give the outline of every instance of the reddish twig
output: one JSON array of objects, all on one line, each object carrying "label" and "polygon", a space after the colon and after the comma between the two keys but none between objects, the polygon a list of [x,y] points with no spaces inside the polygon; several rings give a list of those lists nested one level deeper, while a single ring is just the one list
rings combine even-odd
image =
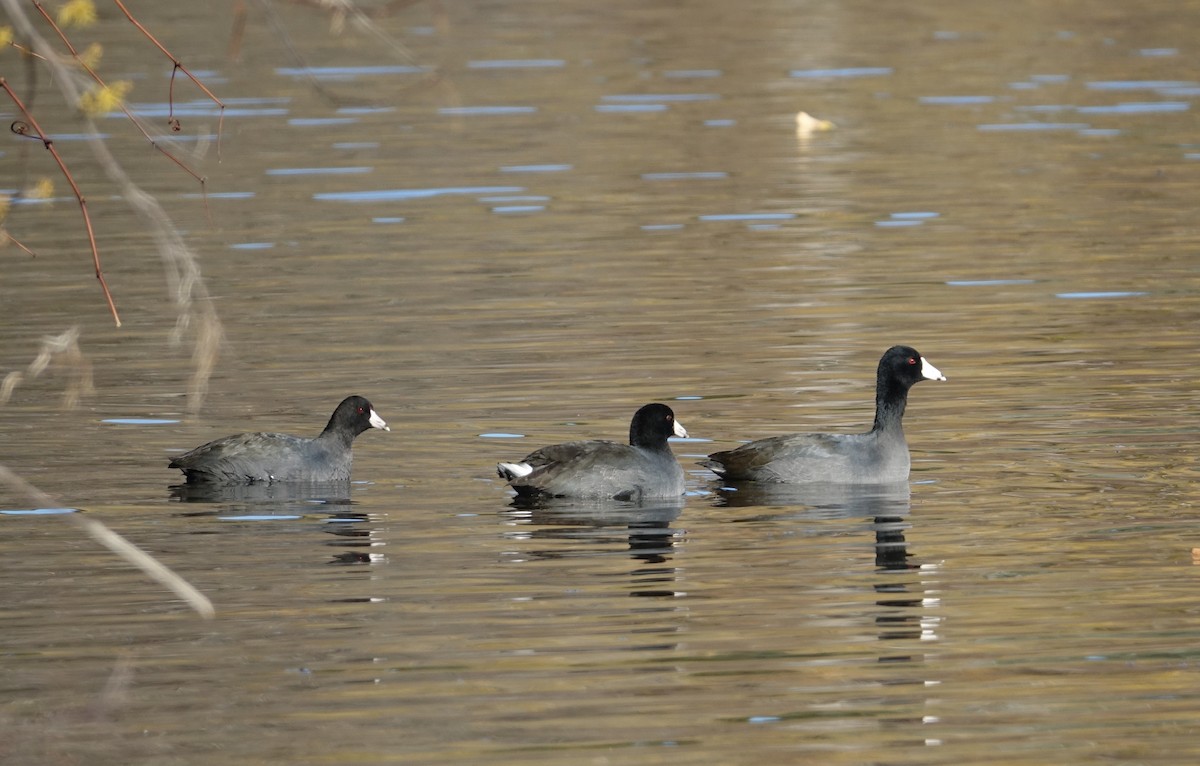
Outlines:
[{"label": "reddish twig", "polygon": [[[84,221],[93,260],[96,277],[101,285],[106,300],[117,327],[121,327],[121,321],[109,288],[104,277],[94,231],[85,198],[76,183],[62,158],[57,151],[52,141],[45,133],[21,100],[9,85],[5,78],[0,77],[0,89],[4,90],[27,121],[14,121],[10,130],[19,135],[37,137],[51,154],[71,188],[79,204]],[[30,129],[37,135],[31,136]]]},{"label": "reddish twig", "polygon": [[221,158],[220,146],[225,108],[224,103],[214,94],[171,53],[157,40],[153,34],[132,15],[121,0],[112,0],[132,24],[174,64],[169,89],[169,109],[168,122],[172,130],[178,131],[180,125],[173,115],[173,93],[174,81],[176,73],[181,71],[210,99],[219,107],[220,113],[217,132],[217,156],[219,162]]},{"label": "reddish twig", "polygon": [[[201,176],[185,163],[168,151],[157,142],[143,126],[138,118],[133,115],[122,101],[118,105],[120,109],[130,121],[150,144],[154,148],[195,179],[199,183],[207,205],[206,178]],[[109,88],[104,80],[79,56],[78,52],[69,39],[39,1],[35,0],[33,4],[49,26],[53,29],[76,62],[101,88]]]},{"label": "reddish twig", "polygon": [[33,258],[37,258],[37,254],[32,250],[26,246],[19,240],[12,236],[12,234],[2,227],[0,227],[0,244],[6,242],[10,242]]}]

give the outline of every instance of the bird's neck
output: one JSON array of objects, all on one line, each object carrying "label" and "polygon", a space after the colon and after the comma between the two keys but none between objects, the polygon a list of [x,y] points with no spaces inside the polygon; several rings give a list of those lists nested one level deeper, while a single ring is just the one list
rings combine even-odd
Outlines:
[{"label": "bird's neck", "polygon": [[670,452],[667,440],[664,440],[660,443],[656,441],[639,440],[632,438],[632,434],[629,442],[631,446],[652,451],[657,451],[661,452],[665,451]]},{"label": "bird's neck", "polygon": [[334,427],[334,423],[331,421],[317,438],[317,440],[327,443],[334,444],[334,443],[347,446],[351,445],[356,435],[347,431],[338,429]]},{"label": "bird's neck", "polygon": [[906,408],[908,389],[898,384],[880,381],[877,385],[876,402],[876,413],[872,431],[902,433],[902,419]]}]

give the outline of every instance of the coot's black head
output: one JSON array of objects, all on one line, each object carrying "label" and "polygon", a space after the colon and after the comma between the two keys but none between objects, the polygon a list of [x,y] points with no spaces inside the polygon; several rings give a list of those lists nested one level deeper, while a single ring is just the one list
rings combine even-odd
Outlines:
[{"label": "coot's black head", "polygon": [[376,413],[368,400],[360,396],[349,396],[338,405],[325,429],[326,433],[331,432],[346,435],[352,438],[371,428],[379,428],[386,431],[390,430],[385,421]]},{"label": "coot's black head", "polygon": [[913,347],[898,345],[887,350],[880,360],[877,372],[877,380],[880,385],[885,385],[890,388],[899,384],[905,391],[920,380],[947,380],[940,371],[926,360]]},{"label": "coot's black head", "polygon": [[670,407],[660,403],[653,403],[640,407],[631,420],[629,441],[631,445],[654,448],[665,448],[669,436],[687,437],[687,432],[676,419]]}]

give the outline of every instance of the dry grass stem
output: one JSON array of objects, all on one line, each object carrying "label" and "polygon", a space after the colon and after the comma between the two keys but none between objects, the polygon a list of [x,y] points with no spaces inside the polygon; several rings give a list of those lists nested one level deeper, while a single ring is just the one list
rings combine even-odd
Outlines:
[{"label": "dry grass stem", "polygon": [[[119,194],[140,216],[156,242],[166,275],[169,291],[178,316],[171,341],[179,342],[187,328],[194,328],[192,373],[188,388],[188,406],[193,413],[199,410],[206,394],[208,381],[218,356],[222,335],[221,324],[201,274],[198,257],[185,243],[182,236],[157,200],[136,185],[111,153],[91,117],[83,113],[81,118],[90,137],[87,144],[111,181],[118,187]],[[80,103],[80,88],[74,72],[62,62],[32,24],[18,0],[0,0],[0,6],[7,10],[17,32],[29,41],[32,48],[43,54],[57,86],[70,104]]]},{"label": "dry grass stem", "polygon": [[[215,615],[215,610],[210,600],[197,589],[180,576],[148,554],[97,520],[88,518],[79,513],[69,513],[60,517],[74,524],[91,538],[115,553],[127,562],[140,569],[152,579],[161,584],[180,598],[205,619],[212,619]],[[53,498],[15,474],[5,466],[0,465],[0,482],[25,495],[40,507],[50,508],[61,507]]]},{"label": "dry grass stem", "polygon": [[69,408],[77,405],[82,397],[94,394],[92,366],[79,346],[80,328],[75,326],[58,335],[43,337],[40,351],[24,372],[14,371],[7,374],[0,383],[0,404],[8,403],[15,389],[28,379],[36,379],[56,360],[60,361],[70,370],[70,376],[64,396],[64,406]]}]

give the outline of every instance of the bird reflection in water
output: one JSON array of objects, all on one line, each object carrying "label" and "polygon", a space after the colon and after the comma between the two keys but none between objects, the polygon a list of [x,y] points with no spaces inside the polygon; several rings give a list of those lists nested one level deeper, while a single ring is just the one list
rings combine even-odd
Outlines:
[{"label": "bird reflection in water", "polygon": [[[869,485],[846,485],[818,484],[796,485],[747,482],[726,484],[718,490],[719,505],[726,507],[769,507],[774,509],[771,519],[782,518],[804,520],[868,519],[874,541],[876,573],[882,577],[872,585],[877,596],[875,604],[883,610],[874,616],[880,640],[936,640],[937,617],[928,614],[928,609],[937,605],[938,599],[928,597],[924,579],[934,567],[921,565],[910,553],[905,535],[910,528],[911,490],[909,482]],[[918,652],[880,656],[880,662],[909,662],[924,659]],[[778,513],[778,508],[787,508],[783,514]]]},{"label": "bird reflection in water", "polygon": [[315,483],[289,482],[243,484],[187,483],[169,486],[169,494],[174,501],[185,504],[188,509],[177,515],[184,517],[211,517],[222,520],[251,523],[322,517],[321,533],[334,537],[327,544],[341,549],[332,555],[331,564],[346,565],[380,563],[385,557],[375,549],[384,544],[377,538],[375,528],[365,523],[372,521],[371,514],[352,511],[351,481]]},{"label": "bird reflection in water", "polygon": [[510,538],[527,543],[568,543],[564,548],[538,544],[536,548],[526,544],[521,554],[526,558],[543,560],[587,556],[612,556],[616,541],[624,541],[626,553],[640,565],[629,573],[633,584],[629,595],[637,597],[674,597],[681,595],[675,587],[676,569],[668,564],[684,533],[673,525],[683,510],[683,499],[645,504],[610,501],[585,501],[547,498],[534,501],[516,498],[504,514],[510,523],[520,527],[520,531],[509,534]]}]

